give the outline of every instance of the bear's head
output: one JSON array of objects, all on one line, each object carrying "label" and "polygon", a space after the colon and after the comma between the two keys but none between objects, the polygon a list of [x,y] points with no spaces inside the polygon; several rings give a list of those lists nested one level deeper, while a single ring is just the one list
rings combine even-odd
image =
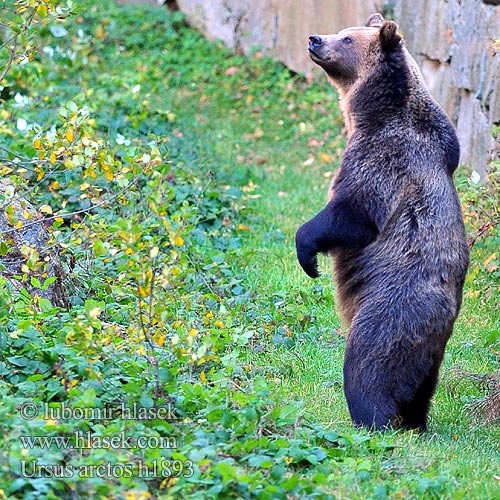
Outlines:
[{"label": "bear's head", "polygon": [[309,53],[312,60],[324,69],[335,85],[345,89],[350,87],[354,83],[364,78],[384,55],[401,47],[401,36],[397,31],[397,25],[392,21],[384,19],[381,14],[371,14],[364,27],[353,27],[345,29],[336,34],[328,35],[313,35],[309,37]]}]

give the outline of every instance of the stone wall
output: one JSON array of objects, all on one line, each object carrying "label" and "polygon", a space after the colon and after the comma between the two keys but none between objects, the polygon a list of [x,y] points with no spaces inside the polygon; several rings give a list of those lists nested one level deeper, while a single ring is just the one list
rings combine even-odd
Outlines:
[{"label": "stone wall", "polygon": [[319,75],[307,54],[307,37],[314,33],[332,33],[349,26],[362,24],[371,12],[391,12],[405,37],[409,49],[421,67],[430,90],[446,111],[456,126],[462,150],[461,161],[469,165],[484,177],[489,161],[500,159],[500,138],[492,139],[492,126],[500,124],[500,49],[492,43],[500,37],[500,0],[242,0],[177,0],[178,7],[187,15],[188,21],[210,39],[221,39],[230,48],[249,54],[256,48],[279,59],[292,70],[311,76]]},{"label": "stone wall", "polygon": [[432,93],[444,108],[456,126],[461,148],[461,161],[470,165],[484,177],[489,161],[500,159],[500,133],[494,139],[491,134],[493,125],[500,125],[500,47],[494,45],[494,41],[500,39],[500,0],[493,0],[395,0],[394,16],[403,31],[408,47],[421,67],[425,79]]}]

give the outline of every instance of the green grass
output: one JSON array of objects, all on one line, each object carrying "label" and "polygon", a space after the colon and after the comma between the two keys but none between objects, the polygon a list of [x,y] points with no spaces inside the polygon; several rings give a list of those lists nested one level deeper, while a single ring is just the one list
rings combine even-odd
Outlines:
[{"label": "green grass", "polygon": [[[229,366],[221,370],[216,364],[205,369],[209,384],[200,384],[201,368],[183,358],[176,361],[168,354],[157,354],[161,368],[174,367],[166,383],[176,398],[176,409],[186,420],[175,427],[183,456],[197,457],[198,449],[211,448],[208,461],[198,458],[196,481],[128,483],[109,480],[92,483],[93,494],[106,498],[140,498],[145,490],[159,498],[216,498],[460,499],[500,499],[500,427],[478,425],[467,408],[486,392],[464,373],[488,374],[499,369],[498,344],[485,342],[500,326],[498,275],[483,268],[483,261],[494,252],[500,237],[497,230],[476,244],[463,307],[443,364],[441,380],[431,411],[429,432],[421,436],[408,432],[370,433],[352,428],[342,389],[342,370],[345,330],[338,322],[328,260],[321,260],[322,277],[314,282],[304,275],[295,259],[294,238],[296,229],[325,205],[328,185],[342,153],[341,118],[334,90],[323,80],[310,85],[272,60],[232,55],[219,45],[208,42],[183,24],[180,18],[153,9],[96,4],[79,21],[68,22],[70,34],[82,27],[91,37],[77,49],[77,61],[59,60],[53,67],[41,58],[39,70],[52,87],[30,82],[30,73],[12,83],[14,91],[29,92],[37,105],[23,110],[9,107],[14,119],[21,112],[28,118],[48,124],[60,105],[69,99],[89,107],[97,135],[113,144],[118,131],[141,149],[154,134],[166,138],[164,146],[170,167],[160,167],[181,179],[165,205],[188,245],[180,262],[182,280],[166,294],[158,290],[159,309],[169,312],[163,330],[169,338],[183,327],[195,326],[214,338],[212,349],[221,357],[218,338],[203,319],[210,310],[227,325],[224,348],[235,354]],[[105,301],[103,325],[93,327],[103,333],[110,324],[131,332],[135,314],[132,287],[123,296],[111,279],[89,275],[115,272],[113,261],[104,260],[86,240],[116,241],[114,208],[101,214],[106,223],[89,223],[89,230],[73,229],[73,253],[88,258],[90,269],[83,279],[93,279],[86,296]],[[127,354],[128,338],[96,363],[94,381],[83,369],[74,375],[82,388],[92,387],[99,401],[109,396],[97,381],[101,377],[120,380],[128,377],[131,402],[152,389],[138,380],[153,373],[147,362]],[[319,464],[288,460],[260,444],[241,453],[238,447],[257,436],[288,440],[298,447],[320,446],[332,453]],[[138,205],[120,216],[134,218],[146,237],[162,248],[171,248],[148,225],[153,187],[144,182],[141,190],[131,192]],[[73,366],[102,349],[100,338],[75,347],[65,338],[60,356]],[[251,410],[262,416],[263,429],[236,430],[239,417]],[[70,316],[54,312],[54,322],[66,328],[79,312],[86,298],[77,293]],[[27,484],[14,488],[5,482],[0,498],[35,498]],[[256,459],[267,454],[274,457],[278,480],[265,468],[245,463],[249,455]],[[322,435],[329,430],[340,435],[347,451],[335,459],[338,448],[325,446]],[[295,407],[297,418],[269,417],[265,405],[277,409],[282,402]],[[50,485],[56,493],[40,493],[38,498],[66,498],[63,484]],[[475,193],[462,172],[458,178],[464,200]],[[250,343],[238,353],[234,347],[247,329],[252,331]],[[9,140],[10,148],[30,149],[14,132]],[[243,389],[237,401],[232,390],[217,392],[229,382]],[[70,390],[58,400],[72,402],[84,396]],[[102,41],[92,36],[104,21],[106,35]],[[15,384],[6,383],[6,395],[19,398]],[[235,424],[219,426],[226,409]],[[294,476],[302,478],[298,487],[282,479]],[[41,380],[42,401],[51,400]],[[8,431],[12,444],[17,432],[13,423]],[[47,32],[38,43],[55,43]],[[266,391],[259,389],[261,376],[268,384]],[[137,95],[129,91],[138,83],[142,88]],[[234,75],[225,73],[233,65],[239,69]],[[43,190],[36,195],[44,202]]]},{"label": "green grass", "polygon": [[[264,353],[249,355],[249,362],[290,395],[303,401],[309,418],[337,431],[351,433],[352,429],[342,390],[342,370],[344,335],[336,315],[328,262],[322,262],[323,276],[315,283],[302,273],[295,259],[294,234],[299,225],[324,206],[331,172],[338,162],[337,150],[340,137],[339,111],[333,91],[322,81],[309,88],[299,79],[290,78],[288,85],[294,89],[290,97],[282,98],[283,87],[275,86],[264,100],[264,109],[254,114],[250,107],[238,111],[236,121],[231,114],[234,104],[230,95],[218,95],[207,110],[193,105],[191,100],[184,100],[181,107],[187,116],[183,124],[185,130],[191,130],[190,116],[200,113],[209,120],[211,130],[197,140],[203,144],[211,143],[218,164],[232,173],[243,168],[235,161],[236,152],[250,161],[245,173],[256,186],[252,193],[260,197],[254,200],[249,233],[241,250],[249,256],[234,266],[244,265],[248,274],[246,284],[259,297],[276,297],[283,304],[262,309],[263,317],[270,316],[271,324],[267,338],[262,339]],[[374,482],[388,483],[389,498],[497,498],[500,494],[498,475],[500,471],[500,429],[494,425],[485,427],[474,425],[467,411],[467,403],[480,393],[473,383],[454,373],[456,369],[483,374],[498,369],[498,356],[484,346],[486,336],[500,328],[500,312],[497,287],[496,295],[471,298],[469,293],[476,289],[474,281],[468,281],[464,304],[443,364],[440,384],[432,406],[429,432],[420,437],[409,433],[399,433],[390,437],[397,447],[390,458],[382,457],[376,460]],[[332,491],[340,498],[366,498],[366,489],[339,475],[338,484],[332,483]],[[419,477],[444,478],[444,486],[434,494],[430,491],[409,494],[406,483]],[[291,326],[294,347],[276,346],[269,342],[272,334],[285,324]],[[254,62],[238,59],[234,61],[250,79]],[[265,132],[261,138],[245,141],[242,136],[253,132],[256,125]],[[243,77],[239,80],[241,100],[254,93],[245,89],[247,79]],[[308,146],[308,142],[312,137],[327,138],[321,147]],[[217,82],[209,82],[202,88],[208,92],[212,84],[229,86],[226,77]],[[334,151],[332,162],[322,162],[319,153]],[[309,329],[295,328],[302,317],[310,318]],[[316,158],[312,165],[302,165],[311,154]],[[275,126],[281,120],[285,122],[280,128]],[[288,110],[289,103],[295,107],[293,111]]]}]

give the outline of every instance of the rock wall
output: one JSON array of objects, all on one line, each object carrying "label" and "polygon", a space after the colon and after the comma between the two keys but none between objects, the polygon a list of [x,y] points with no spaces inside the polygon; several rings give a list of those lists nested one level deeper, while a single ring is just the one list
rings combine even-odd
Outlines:
[{"label": "rock wall", "polygon": [[394,17],[399,23],[408,47],[421,67],[425,79],[432,93],[444,108],[456,126],[461,148],[461,160],[484,176],[490,161],[500,159],[500,134],[492,138],[492,127],[500,124],[500,47],[493,44],[500,38],[500,0],[490,0],[394,0]]},{"label": "rock wall", "polygon": [[500,37],[500,0],[332,0],[326,1],[312,0],[177,0],[178,6],[187,16],[190,23],[211,39],[220,38],[228,47],[249,54],[256,48],[281,60],[292,70],[310,75],[315,71],[306,51],[308,35],[314,33],[332,33],[346,26],[362,24],[371,12],[392,11],[404,35],[409,49],[420,65],[431,92],[442,105],[456,126],[462,150],[461,160],[485,176],[489,160],[500,158],[500,139],[493,140],[491,133],[493,125],[500,125],[500,49],[492,43]]}]

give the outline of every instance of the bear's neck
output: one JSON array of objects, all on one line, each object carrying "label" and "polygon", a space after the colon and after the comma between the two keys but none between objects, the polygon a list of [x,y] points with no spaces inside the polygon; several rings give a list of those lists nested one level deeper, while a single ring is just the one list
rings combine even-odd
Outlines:
[{"label": "bear's neck", "polygon": [[374,70],[350,85],[334,83],[339,93],[341,109],[343,113],[349,137],[359,128],[372,131],[385,127],[389,122],[403,118],[416,106],[427,105],[431,98],[421,76],[420,70],[405,48],[401,47],[385,56],[385,59],[375,66]]}]

